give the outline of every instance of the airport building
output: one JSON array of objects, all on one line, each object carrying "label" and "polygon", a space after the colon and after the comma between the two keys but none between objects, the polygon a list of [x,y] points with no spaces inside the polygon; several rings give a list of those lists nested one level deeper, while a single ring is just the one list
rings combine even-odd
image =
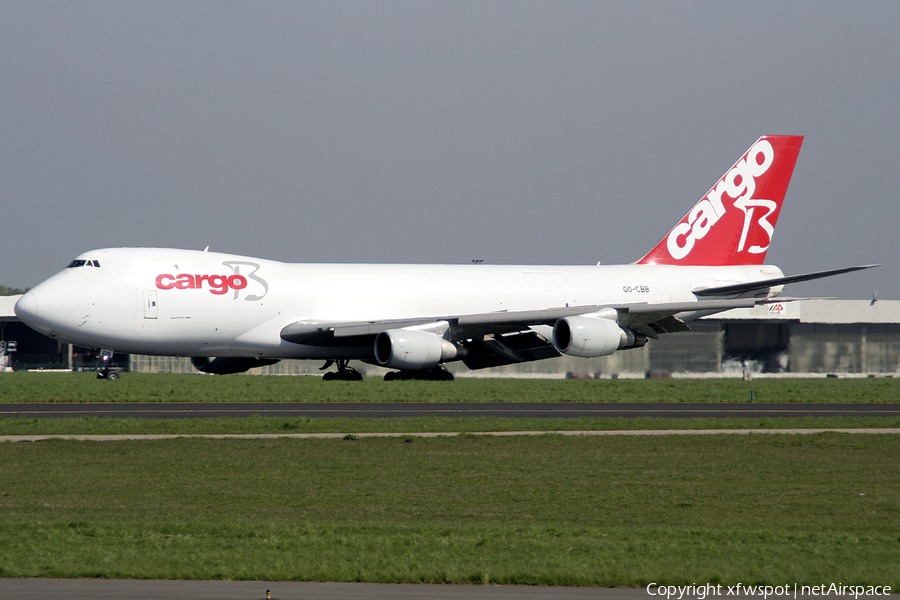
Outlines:
[{"label": "airport building", "polygon": [[[687,374],[739,375],[746,371],[757,373],[875,375],[900,374],[900,301],[874,300],[822,300],[788,302],[728,311],[692,322],[691,331],[664,335],[641,348],[619,351],[610,356],[588,359],[564,356],[558,358],[475,371],[450,363],[450,369],[467,375],[546,377],[636,377]],[[7,364],[16,370],[34,369],[91,370],[94,364],[94,350],[58,342],[35,332],[17,320],[13,308],[19,295],[0,298],[0,366]],[[116,355],[115,362],[126,370],[140,372],[195,373],[188,358]],[[313,361],[286,360],[274,365],[251,370],[256,374],[318,374],[321,364]],[[370,375],[384,374],[385,369],[359,364],[357,368]]]},{"label": "airport building", "polygon": [[802,300],[728,311],[690,322],[691,331],[664,335],[641,348],[617,352],[609,356],[590,359],[567,357],[496,369],[500,371],[512,369],[541,373],[550,370],[582,376],[606,377],[625,376],[663,376],[682,373],[701,374],[740,375],[744,372],[798,374],[900,374],[900,301],[840,300]]},{"label": "airport building", "polygon": [[92,369],[94,362],[92,349],[75,346],[58,341],[38,333],[19,321],[14,312],[15,303],[22,296],[0,296],[0,367],[7,365],[15,370],[39,369],[44,370],[74,370],[79,368]]}]

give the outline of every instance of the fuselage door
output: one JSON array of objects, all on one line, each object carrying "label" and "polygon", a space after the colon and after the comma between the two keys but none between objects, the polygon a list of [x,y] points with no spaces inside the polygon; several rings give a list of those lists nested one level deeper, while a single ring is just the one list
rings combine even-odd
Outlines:
[{"label": "fuselage door", "polygon": [[145,319],[157,319],[158,313],[157,298],[157,294],[156,290],[146,290],[143,294],[143,315]]}]

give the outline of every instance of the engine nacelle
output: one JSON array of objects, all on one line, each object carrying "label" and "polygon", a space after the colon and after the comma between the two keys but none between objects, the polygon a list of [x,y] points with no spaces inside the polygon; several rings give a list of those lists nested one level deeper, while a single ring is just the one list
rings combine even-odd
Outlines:
[{"label": "engine nacelle", "polygon": [[271,365],[280,362],[276,359],[262,359],[243,357],[191,357],[191,364],[201,372],[220,375],[233,374],[244,372],[252,368]]},{"label": "engine nacelle", "polygon": [[612,354],[615,350],[640,347],[647,343],[647,337],[630,329],[620,327],[615,321],[604,318],[595,318],[580,316],[561,318],[555,324],[553,330],[553,343],[557,350],[564,354],[581,357],[596,357]]},{"label": "engine nacelle", "polygon": [[381,332],[376,337],[374,347],[375,357],[380,366],[406,370],[417,370],[438,365],[443,362],[463,357],[465,351],[437,335],[423,331],[404,329],[394,329]]}]

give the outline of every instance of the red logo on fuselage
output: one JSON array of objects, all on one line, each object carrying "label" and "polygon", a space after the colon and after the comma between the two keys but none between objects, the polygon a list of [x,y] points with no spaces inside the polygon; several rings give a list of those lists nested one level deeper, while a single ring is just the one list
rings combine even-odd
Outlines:
[{"label": "red logo on fuselage", "polygon": [[217,295],[224,295],[230,290],[240,290],[246,288],[248,284],[247,279],[241,275],[203,275],[181,274],[176,276],[169,274],[161,274],[156,277],[156,287],[161,290],[180,289],[203,289],[205,284],[211,293]]}]

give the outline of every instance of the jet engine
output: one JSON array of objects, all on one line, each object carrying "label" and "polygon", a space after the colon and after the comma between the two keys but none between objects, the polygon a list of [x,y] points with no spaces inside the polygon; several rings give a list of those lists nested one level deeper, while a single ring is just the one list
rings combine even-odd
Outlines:
[{"label": "jet engine", "polygon": [[191,357],[191,364],[201,372],[220,375],[233,374],[244,372],[252,368],[266,366],[274,364],[280,361],[273,359],[263,359],[243,357]]},{"label": "jet engine", "polygon": [[611,354],[617,350],[640,347],[647,343],[647,337],[630,329],[621,327],[613,319],[579,316],[561,318],[554,324],[552,337],[555,348],[561,353],[573,356],[584,357],[597,357]]},{"label": "jet engine", "polygon": [[380,366],[406,370],[417,370],[438,365],[443,362],[465,356],[465,349],[458,347],[437,335],[423,331],[404,329],[385,330],[375,337],[374,351],[375,357]]}]

